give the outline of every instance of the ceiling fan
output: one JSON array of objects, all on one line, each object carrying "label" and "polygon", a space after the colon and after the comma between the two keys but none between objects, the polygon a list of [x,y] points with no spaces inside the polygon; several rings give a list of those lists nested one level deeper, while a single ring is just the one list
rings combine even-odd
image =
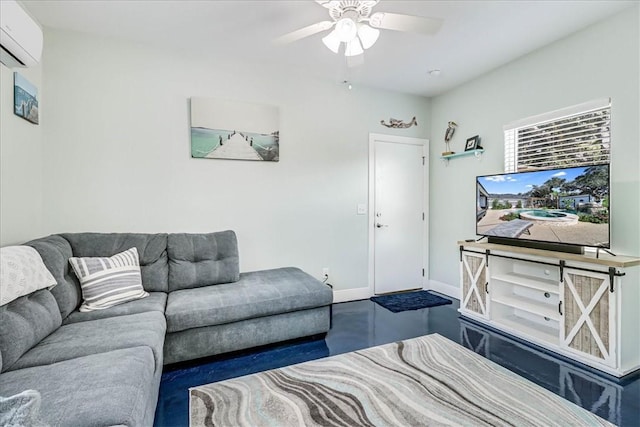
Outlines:
[{"label": "ceiling fan", "polygon": [[372,13],[372,9],[380,0],[314,0],[320,5],[327,8],[332,21],[327,20],[310,25],[284,35],[275,40],[279,43],[290,43],[333,28],[334,29],[321,40],[333,53],[339,53],[341,45],[345,44],[344,55],[348,57],[360,55],[367,49],[374,45],[378,38],[381,29],[419,33],[431,35],[438,31],[442,23],[441,19],[383,12]]}]

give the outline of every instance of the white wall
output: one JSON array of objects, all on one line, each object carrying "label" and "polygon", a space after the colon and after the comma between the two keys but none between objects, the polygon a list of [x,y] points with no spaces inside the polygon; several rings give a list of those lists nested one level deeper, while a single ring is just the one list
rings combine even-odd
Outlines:
[{"label": "white wall", "polygon": [[[12,73],[1,67],[0,143],[1,151],[0,245],[18,243],[44,234],[67,231],[203,232],[233,228],[238,233],[243,271],[295,264],[319,277],[323,266],[331,268],[331,281],[339,290],[367,286],[367,239],[366,216],[356,216],[356,204],[367,202],[367,144],[369,131],[430,138],[430,277],[433,281],[458,286],[457,240],[474,237],[474,176],[503,170],[502,126],[513,120],[602,97],[613,98],[612,242],[615,252],[640,256],[640,209],[639,12],[637,7],[506,65],[433,100],[356,87],[350,93],[341,84],[308,79],[292,71],[210,61],[79,34],[49,30],[45,31],[44,68],[27,69],[24,75],[41,88],[41,126],[32,125],[12,114]],[[188,97],[206,96],[281,106],[281,160],[278,164],[196,159],[189,158]],[[449,119],[460,124],[451,149],[462,152],[465,138],[479,133],[487,150],[482,159],[462,158],[451,161],[448,167],[438,158],[444,149],[443,134]],[[379,121],[390,117],[407,118],[416,115],[421,126],[401,131],[380,127]]]},{"label": "white wall", "polygon": [[[208,232],[233,228],[238,233],[241,271],[290,265],[297,266],[320,278],[322,267],[330,267],[330,281],[337,290],[367,286],[367,216],[356,216],[357,203],[367,203],[368,132],[389,133],[424,138],[429,134],[430,102],[425,98],[357,87],[350,91],[340,82],[315,81],[288,70],[227,63],[223,58],[211,61],[74,33],[47,30],[45,36],[45,83],[48,119],[44,137],[44,226],[47,233],[69,231],[134,232]],[[252,162],[190,158],[188,97],[195,96],[280,105],[280,162]],[[405,130],[390,130],[380,125],[380,119],[415,117],[420,126]]]},{"label": "white wall", "polygon": [[47,116],[42,114],[43,99],[42,94],[42,69],[40,65],[27,69],[14,69],[39,88],[40,125],[35,125],[13,114],[14,97],[13,92],[13,70],[2,64],[0,68],[0,246],[20,243],[42,235],[42,204],[43,200],[42,175],[42,128]]},{"label": "white wall", "polygon": [[[504,172],[503,125],[518,119],[600,98],[612,97],[612,229],[611,242],[613,251],[622,254],[640,256],[640,58],[639,7],[635,7],[530,54],[432,100],[432,123],[435,130],[431,138],[430,195],[430,278],[437,283],[459,286],[457,241],[475,237],[475,176]],[[457,152],[463,151],[466,138],[479,134],[486,152],[480,161],[472,157],[453,159],[447,166],[439,157],[445,146],[442,137],[449,119],[459,124],[451,149]]]}]

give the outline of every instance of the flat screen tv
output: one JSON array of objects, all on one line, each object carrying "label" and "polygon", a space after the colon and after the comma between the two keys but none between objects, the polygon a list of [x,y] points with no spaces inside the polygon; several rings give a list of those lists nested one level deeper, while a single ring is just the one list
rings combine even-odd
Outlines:
[{"label": "flat screen tv", "polygon": [[476,177],[476,234],[488,237],[490,242],[582,253],[585,246],[604,248],[610,248],[610,177],[608,164],[480,176]]}]

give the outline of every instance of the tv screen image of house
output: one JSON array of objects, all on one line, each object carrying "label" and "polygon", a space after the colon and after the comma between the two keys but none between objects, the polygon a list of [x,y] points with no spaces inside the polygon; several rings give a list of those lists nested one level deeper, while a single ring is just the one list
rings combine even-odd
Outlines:
[{"label": "tv screen image of house", "polygon": [[610,184],[608,164],[481,176],[476,177],[476,234],[484,236],[583,246],[610,247],[609,207]]}]

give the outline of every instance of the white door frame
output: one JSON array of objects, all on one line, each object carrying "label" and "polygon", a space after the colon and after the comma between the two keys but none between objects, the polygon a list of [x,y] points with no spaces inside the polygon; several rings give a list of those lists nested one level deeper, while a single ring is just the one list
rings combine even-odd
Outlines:
[{"label": "white door frame", "polygon": [[423,224],[423,266],[425,273],[422,279],[422,286],[424,290],[429,282],[429,252],[428,238],[429,222],[429,212],[428,208],[429,196],[429,188],[428,184],[429,170],[429,160],[428,139],[373,133],[369,133],[369,147],[368,188],[369,192],[368,197],[368,281],[369,296],[373,296],[375,292],[374,284],[375,280],[375,267],[374,263],[375,235],[375,154],[374,145],[376,141],[399,144],[420,145],[423,147],[423,155],[425,167],[423,168],[424,180],[423,210],[425,217]]}]

